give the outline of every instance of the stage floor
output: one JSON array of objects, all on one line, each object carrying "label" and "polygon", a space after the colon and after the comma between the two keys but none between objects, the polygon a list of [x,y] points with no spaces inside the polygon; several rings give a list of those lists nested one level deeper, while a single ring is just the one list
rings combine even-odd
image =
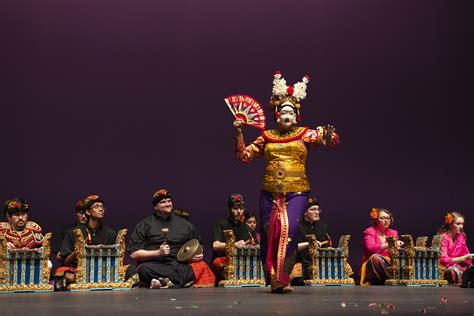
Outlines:
[{"label": "stage floor", "polygon": [[431,315],[474,315],[474,289],[463,289],[451,286],[441,287],[399,287],[379,286],[367,287],[354,286],[350,287],[295,287],[296,291],[291,294],[270,294],[268,288],[245,288],[227,289],[219,288],[197,289],[160,289],[156,290],[138,289],[123,291],[29,293],[0,294],[0,315],[77,315],[88,314],[117,315],[141,313],[160,315],[166,314],[181,315],[260,315],[307,315],[311,314],[328,315],[351,315],[355,314],[372,315],[388,314],[393,315],[417,315],[425,313]]}]

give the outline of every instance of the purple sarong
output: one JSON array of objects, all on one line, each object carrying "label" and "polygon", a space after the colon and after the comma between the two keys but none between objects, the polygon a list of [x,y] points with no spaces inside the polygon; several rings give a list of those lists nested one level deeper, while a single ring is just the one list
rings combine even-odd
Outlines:
[{"label": "purple sarong", "polygon": [[273,193],[262,190],[260,197],[260,222],[261,234],[262,260],[266,263],[267,271],[267,283],[270,279],[272,284],[276,283],[282,286],[290,284],[290,276],[294,265],[298,242],[298,221],[305,212],[309,195],[309,191],[293,193]]}]

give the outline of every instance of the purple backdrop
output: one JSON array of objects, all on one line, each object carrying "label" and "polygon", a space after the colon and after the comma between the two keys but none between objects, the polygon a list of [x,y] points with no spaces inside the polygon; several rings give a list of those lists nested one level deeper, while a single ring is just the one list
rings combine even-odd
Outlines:
[{"label": "purple backdrop", "polygon": [[[263,171],[263,160],[243,166],[234,159],[232,117],[223,100],[227,95],[239,93],[249,94],[266,106],[271,93],[273,74],[278,68],[291,85],[307,73],[312,77],[302,111],[302,125],[335,124],[343,142],[335,149],[319,148],[310,152],[307,166],[313,194],[321,199],[323,220],[329,224],[333,240],[344,234],[352,234],[350,263],[358,270],[361,247],[361,231],[369,225],[370,207],[384,207],[394,210],[398,232],[432,236],[440,226],[446,211],[455,209],[465,213],[469,247],[473,250],[473,168],[472,133],[466,112],[474,99],[467,81],[473,75],[472,50],[467,37],[473,26],[465,1],[314,1],[247,0],[233,1],[205,0],[143,1],[4,1],[0,32],[3,86],[1,99],[3,147],[0,200],[17,196],[26,198],[31,204],[31,218],[53,233],[62,225],[73,221],[75,201],[89,194],[98,193],[107,203],[106,224],[112,227],[132,229],[140,219],[152,213],[151,194],[163,186],[174,193],[175,206],[190,210],[192,220],[209,247],[214,220],[227,216],[226,201],[228,194],[238,191],[246,196],[249,209],[257,211],[259,187]],[[247,142],[258,136],[258,130],[247,127],[244,131]],[[266,111],[270,127],[274,126],[271,114]]]}]

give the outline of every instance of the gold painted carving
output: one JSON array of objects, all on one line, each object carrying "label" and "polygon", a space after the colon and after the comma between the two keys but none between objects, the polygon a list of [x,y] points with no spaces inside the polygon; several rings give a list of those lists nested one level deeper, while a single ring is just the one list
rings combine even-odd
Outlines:
[{"label": "gold painted carving", "polygon": [[352,275],[353,273],[352,269],[349,264],[348,262],[349,250],[348,244],[350,239],[350,235],[343,235],[340,237],[339,244],[339,248],[345,249],[344,250],[344,264],[345,276],[346,278]]},{"label": "gold painted carving", "polygon": [[319,277],[319,272],[318,261],[317,256],[318,246],[316,242],[316,238],[314,234],[306,235],[309,244],[308,249],[309,254],[311,258],[311,264],[309,268],[308,274],[310,279],[318,279]]},{"label": "gold painted carving", "polygon": [[85,264],[84,253],[85,243],[84,238],[80,229],[75,229],[73,232],[75,239],[75,252],[77,263],[77,270],[75,274],[76,282],[82,282],[84,277],[83,273]]},{"label": "gold painted carving", "polygon": [[389,279],[385,281],[386,286],[387,285],[405,285],[410,286],[410,285],[414,286],[421,285],[440,285],[438,286],[444,285],[448,285],[448,282],[445,280],[411,280]]},{"label": "gold painted carving", "polygon": [[33,284],[29,285],[12,285],[0,286],[0,291],[3,292],[10,292],[31,291],[53,291],[53,286],[50,284]]},{"label": "gold painted carving", "polygon": [[413,239],[411,235],[402,235],[401,237],[401,241],[403,241],[404,245],[403,244],[403,249],[405,256],[405,261],[402,267],[402,279],[413,279],[414,277],[414,258],[415,252],[414,248]]},{"label": "gold painted carving", "polygon": [[236,287],[244,285],[247,286],[253,286],[251,285],[260,286],[265,286],[265,281],[263,280],[223,280],[219,282],[219,286],[226,287]]},{"label": "gold painted carving", "polygon": [[353,279],[349,278],[345,279],[309,279],[304,281],[305,285],[325,285],[332,284],[349,285],[353,285],[355,284]]},{"label": "gold painted carving", "polygon": [[224,275],[227,280],[230,280],[235,279],[234,252],[235,254],[235,238],[234,234],[232,230],[224,230],[224,234],[226,246],[225,247],[227,262],[227,264],[224,269]]},{"label": "gold painted carving", "polygon": [[8,248],[6,239],[4,235],[0,233],[0,284],[6,284],[7,282],[7,271],[6,266],[7,254],[7,250]]},{"label": "gold painted carving", "polygon": [[127,229],[120,229],[118,233],[116,242],[119,246],[118,262],[119,270],[119,277],[120,281],[125,279],[126,265],[124,268],[123,263],[123,261],[126,249],[125,240],[125,236],[127,233]]},{"label": "gold painted carving", "polygon": [[416,240],[416,242],[415,247],[418,248],[425,248],[427,243],[428,237],[418,237]]},{"label": "gold painted carving", "polygon": [[390,263],[389,272],[389,277],[392,279],[399,279],[399,252],[396,238],[392,236],[388,236],[390,237],[386,237],[386,239],[388,243],[388,249],[391,265]]},{"label": "gold painted carving", "polygon": [[88,290],[101,289],[131,289],[132,287],[132,282],[133,281],[129,280],[128,281],[120,282],[109,282],[87,283],[75,283],[68,285],[68,289],[72,291]]},{"label": "gold painted carving", "polygon": [[48,266],[49,259],[50,253],[50,242],[52,235],[51,233],[47,233],[44,237],[43,242],[43,252],[41,257],[43,266],[42,268],[42,272],[43,282],[48,284],[51,273],[51,272]]}]

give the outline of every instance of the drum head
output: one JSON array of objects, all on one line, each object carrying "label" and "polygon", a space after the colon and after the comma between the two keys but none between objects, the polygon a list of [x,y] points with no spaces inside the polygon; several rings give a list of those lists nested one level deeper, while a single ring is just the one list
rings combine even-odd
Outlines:
[{"label": "drum head", "polygon": [[192,261],[193,256],[202,254],[203,253],[203,249],[198,240],[196,239],[192,239],[187,242],[182,246],[178,252],[177,257],[178,261],[183,262],[188,262]]}]

